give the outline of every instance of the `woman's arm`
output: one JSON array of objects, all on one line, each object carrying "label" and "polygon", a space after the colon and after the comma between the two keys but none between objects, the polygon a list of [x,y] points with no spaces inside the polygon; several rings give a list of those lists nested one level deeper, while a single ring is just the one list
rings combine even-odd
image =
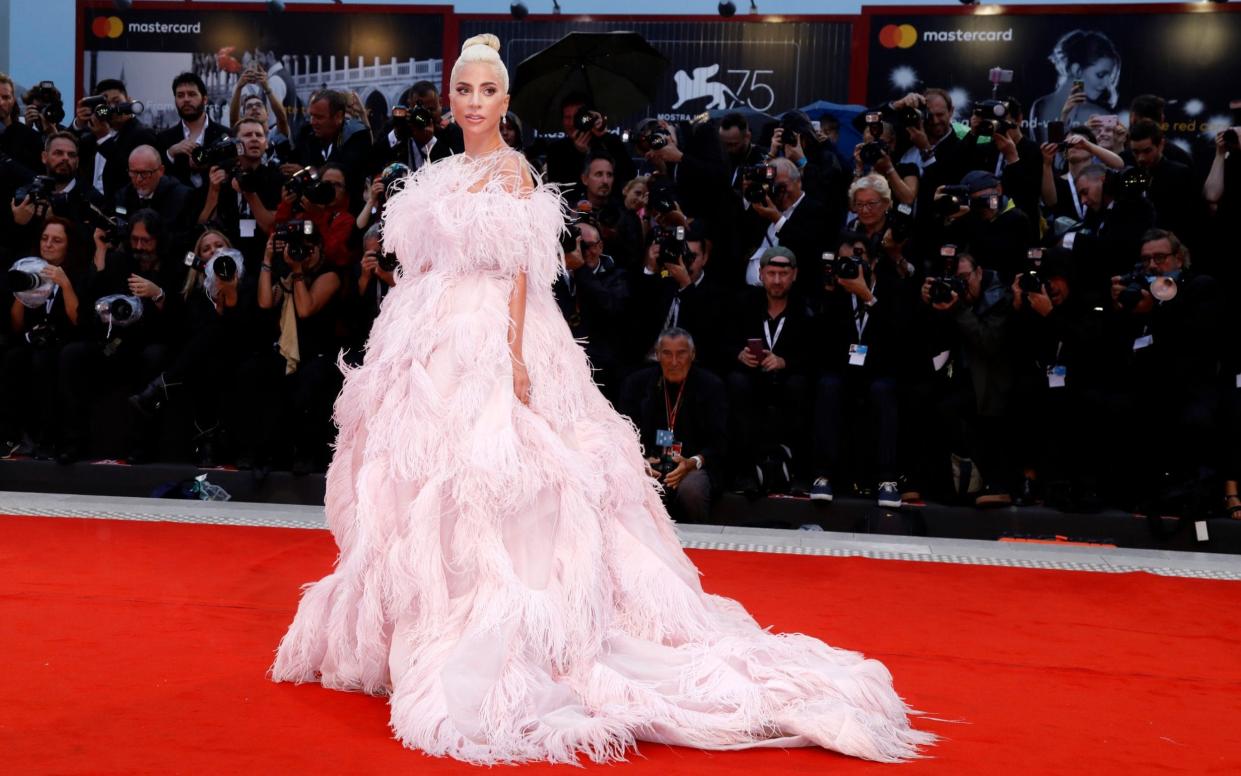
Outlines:
[{"label": "woman's arm", "polygon": [[1222,198],[1225,190],[1225,164],[1227,148],[1223,140],[1223,131],[1217,133],[1215,141],[1216,150],[1209,173],[1204,183],[1203,192],[1204,197],[1209,205],[1216,206]]},{"label": "woman's arm", "polygon": [[513,367],[513,386],[516,397],[523,403],[528,403],[530,387],[529,375],[523,357],[523,341],[527,288],[527,274],[523,270],[515,279],[509,305],[510,322],[508,336]]},{"label": "woman's arm", "polygon": [[336,272],[325,272],[314,279],[313,284],[307,284],[302,273],[292,273],[292,285],[295,310],[299,318],[308,318],[319,312],[340,288],[340,278]]}]

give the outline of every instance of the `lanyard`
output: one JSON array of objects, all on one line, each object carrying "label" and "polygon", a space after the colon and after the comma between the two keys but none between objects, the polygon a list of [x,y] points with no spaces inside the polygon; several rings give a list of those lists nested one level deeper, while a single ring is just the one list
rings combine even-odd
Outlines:
[{"label": "lanyard", "polygon": [[770,321],[764,320],[763,327],[765,338],[769,351],[773,351],[787,319],[786,317],[781,316],[777,324],[774,337],[770,329]]},{"label": "lanyard", "polygon": [[852,296],[853,303],[855,307],[854,313],[856,330],[857,330],[859,343],[860,343],[863,333],[869,321],[869,311],[865,304],[856,296]]},{"label": "lanyard", "polygon": [[664,383],[664,392],[666,415],[669,431],[675,431],[675,427],[676,419],[680,409],[688,376],[688,374],[686,380],[681,383],[675,405],[672,404],[668,394],[667,383]]},{"label": "lanyard", "polygon": [[48,298],[45,302],[45,314],[50,315],[59,291],[59,286],[54,285]]}]

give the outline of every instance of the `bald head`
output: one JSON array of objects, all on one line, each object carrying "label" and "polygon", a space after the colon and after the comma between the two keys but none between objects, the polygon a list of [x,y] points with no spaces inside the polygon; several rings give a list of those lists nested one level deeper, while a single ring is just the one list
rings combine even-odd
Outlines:
[{"label": "bald head", "polygon": [[154,191],[164,172],[161,156],[155,148],[149,145],[142,145],[137,147],[131,152],[128,162],[128,170],[131,183],[140,196],[148,196]]}]

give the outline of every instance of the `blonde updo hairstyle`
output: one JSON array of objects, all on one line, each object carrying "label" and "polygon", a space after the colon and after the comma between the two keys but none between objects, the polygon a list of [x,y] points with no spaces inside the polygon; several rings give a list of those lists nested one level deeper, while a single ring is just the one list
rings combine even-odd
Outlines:
[{"label": "blonde updo hairstyle", "polygon": [[459,71],[464,65],[472,63],[483,63],[490,64],[495,72],[497,81],[504,93],[508,94],[509,84],[509,79],[507,70],[499,54],[500,42],[494,34],[482,34],[471,37],[463,43],[461,53],[454,64],[451,74],[451,81],[455,83],[457,79]]}]

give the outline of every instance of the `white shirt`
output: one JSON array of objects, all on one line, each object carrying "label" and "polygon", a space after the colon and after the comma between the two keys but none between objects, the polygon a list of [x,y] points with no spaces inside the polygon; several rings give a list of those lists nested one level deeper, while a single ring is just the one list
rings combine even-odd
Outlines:
[{"label": "white shirt", "polygon": [[[93,175],[92,186],[102,194],[104,193],[103,180],[103,175],[107,160],[101,152],[97,150]],[[101,147],[107,142],[117,136],[117,131],[109,128],[109,132],[103,137],[98,139],[96,145],[97,149]]]},{"label": "white shirt", "polygon": [[[418,160],[411,159],[411,166],[414,170],[420,168],[429,158],[432,148],[436,145],[438,138],[433,134],[428,142],[423,146],[410,142],[411,149],[416,149],[422,155]],[[394,129],[387,136],[390,147],[395,147],[401,142],[398,138]]]},{"label": "white shirt", "polygon": [[780,218],[769,226],[765,234],[764,239],[749,260],[746,272],[746,283],[753,286],[761,286],[759,275],[761,257],[767,248],[779,245],[778,233],[787,222],[797,207],[805,198],[805,192],[803,192],[796,201],[783,211]]}]

